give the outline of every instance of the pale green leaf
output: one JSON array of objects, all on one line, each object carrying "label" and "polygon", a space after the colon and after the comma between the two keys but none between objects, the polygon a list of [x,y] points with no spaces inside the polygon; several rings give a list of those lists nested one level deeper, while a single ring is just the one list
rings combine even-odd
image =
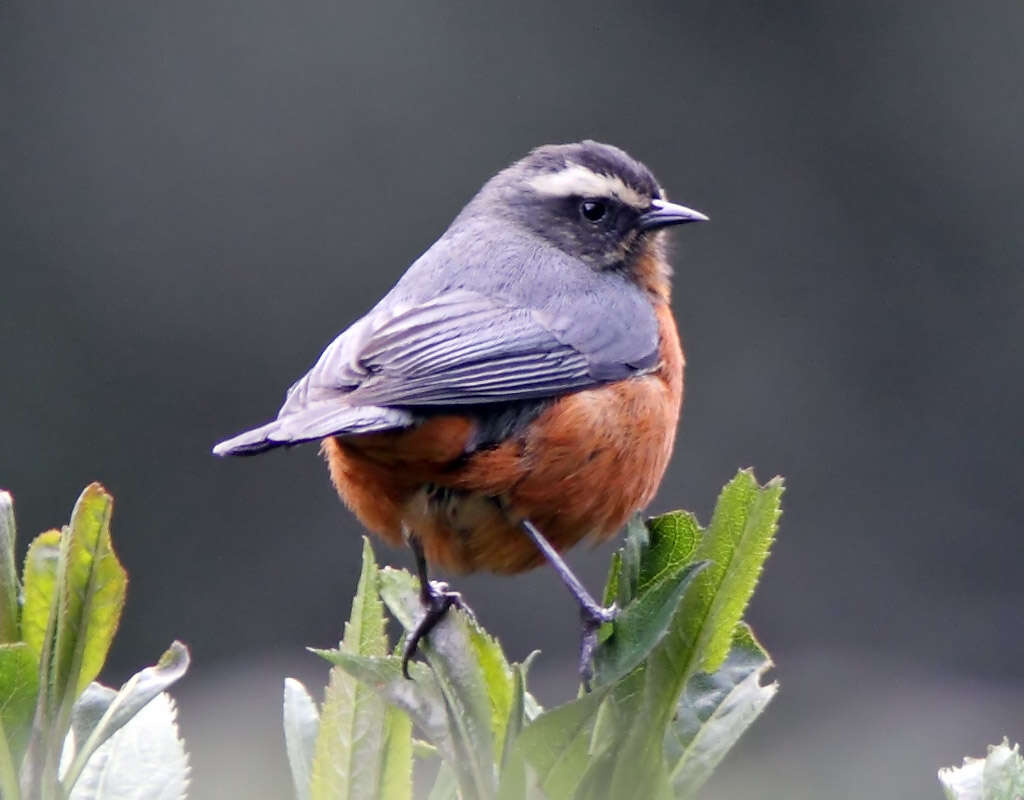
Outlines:
[{"label": "pale green leaf", "polygon": [[315,745],[319,727],[319,713],[314,702],[301,682],[291,678],[286,678],[284,691],[283,714],[286,749],[297,800],[310,800],[310,782]]},{"label": "pale green leaf", "polygon": [[513,702],[514,688],[514,679],[512,669],[506,659],[499,642],[480,627],[473,618],[468,618],[467,623],[470,643],[482,676],[486,694],[490,701],[491,717],[491,730],[493,738],[493,753],[497,754],[503,752],[506,731]]},{"label": "pale green leaf", "polygon": [[[321,714],[310,783],[310,795],[313,800],[351,800],[378,796],[387,730],[384,723],[387,708],[383,699],[369,687],[362,685],[341,669],[332,669]],[[378,596],[378,572],[368,540],[364,538],[362,568],[357,591],[339,650],[344,653],[382,658],[387,651],[382,604]]]},{"label": "pale green leaf", "polygon": [[377,657],[361,656],[337,650],[333,651],[314,651],[377,693],[389,703],[406,712],[431,746],[437,748],[443,759],[457,762],[458,754],[454,747],[451,736],[445,701],[430,668],[421,663],[414,662],[409,665],[411,680],[405,678],[401,672],[401,659],[395,656]]},{"label": "pale green leaf", "polygon": [[408,715],[394,707],[389,707],[386,713],[387,736],[382,768],[379,796],[381,800],[411,800],[413,771],[412,722]]},{"label": "pale green leaf", "polygon": [[159,693],[97,750],[92,754],[70,792],[68,800],[127,800],[131,798],[145,798],[149,800],[185,800],[189,778],[188,758],[178,733],[174,703],[166,693]]},{"label": "pale green leaf", "polygon": [[948,800],[1017,800],[1024,795],[1024,760],[1019,753],[1019,743],[1010,747],[1008,739],[1004,738],[1000,745],[989,746],[986,758],[965,758],[962,766],[939,769],[938,777]]},{"label": "pale green leaf", "polygon": [[762,685],[761,678],[772,665],[767,654],[756,640],[746,624],[741,623],[736,630],[729,655],[717,671],[711,674],[698,673],[691,678],[680,698],[675,716],[665,740],[665,749],[675,793],[678,798],[692,797],[708,778],[724,756],[775,695],[778,684]]},{"label": "pale green leaf", "polygon": [[[502,726],[507,718],[508,699],[511,691],[511,677],[499,647],[488,644],[475,622],[462,610],[453,607],[419,645],[435,676],[446,706],[457,760],[454,764],[463,794],[485,800],[493,796],[495,789],[495,705],[503,705],[505,710],[498,721]],[[405,571],[386,568],[381,571],[381,596],[391,612],[407,631],[412,630],[424,612],[419,599],[417,579]],[[488,677],[502,688],[499,700],[494,704],[488,693]],[[477,655],[483,651],[490,666],[490,676]]]},{"label": "pale green leaf", "polygon": [[15,554],[16,532],[13,499],[7,491],[0,491],[0,644],[19,641],[21,637],[19,633],[19,603],[20,587],[18,581]]}]

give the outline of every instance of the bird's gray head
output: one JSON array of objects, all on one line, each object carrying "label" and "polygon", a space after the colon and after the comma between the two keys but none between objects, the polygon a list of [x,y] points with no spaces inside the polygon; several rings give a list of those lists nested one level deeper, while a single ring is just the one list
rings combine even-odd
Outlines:
[{"label": "bird's gray head", "polygon": [[619,269],[630,273],[639,262],[651,256],[661,259],[661,244],[657,232],[668,226],[707,219],[703,214],[666,201],[662,190],[648,168],[617,147],[587,140],[579,143],[542,146],[491,179],[463,212],[472,217],[482,216],[521,226],[568,254],[599,270]]}]

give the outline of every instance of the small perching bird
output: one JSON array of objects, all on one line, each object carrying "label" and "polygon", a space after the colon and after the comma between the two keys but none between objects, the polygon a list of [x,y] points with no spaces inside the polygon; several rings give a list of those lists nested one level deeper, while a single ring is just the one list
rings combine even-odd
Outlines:
[{"label": "small perching bird", "polygon": [[427,578],[427,563],[455,571],[520,572],[549,560],[580,602],[584,631],[579,667],[586,682],[597,628],[615,614],[594,601],[558,555],[583,538],[607,539],[654,496],[671,454],[682,400],[684,356],[669,305],[671,269],[664,255],[663,228],[708,219],[702,213],[668,202],[650,171],[617,147],[588,141],[541,147],[489,180],[446,230],[374,308],[331,342],[309,372],[291,387],[276,420],[217,444],[216,455],[243,455],[320,439],[333,482],[342,499],[366,527],[394,546],[407,541],[415,556],[426,614],[407,643],[403,669],[419,643],[459,596]]}]

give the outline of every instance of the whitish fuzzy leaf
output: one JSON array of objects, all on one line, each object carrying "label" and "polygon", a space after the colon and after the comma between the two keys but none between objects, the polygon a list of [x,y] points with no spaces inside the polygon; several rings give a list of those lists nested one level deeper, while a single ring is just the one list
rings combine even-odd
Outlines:
[{"label": "whitish fuzzy leaf", "polygon": [[777,691],[777,684],[761,685],[761,678],[772,665],[767,654],[753,636],[748,626],[741,622],[735,633],[732,647],[724,663],[712,674],[698,673],[690,679],[677,705],[677,712],[665,741],[666,759],[669,765],[675,795],[680,798],[693,797],[746,729],[760,714]]},{"label": "whitish fuzzy leaf", "polygon": [[72,800],[185,800],[189,777],[188,757],[178,733],[174,703],[166,693],[160,693],[92,755],[68,796]]},{"label": "whitish fuzzy leaf", "polygon": [[286,678],[284,692],[283,713],[286,748],[297,800],[309,800],[310,792],[310,780],[316,740],[319,728],[319,713],[314,702],[301,682],[291,678]]},{"label": "whitish fuzzy leaf", "polygon": [[427,800],[459,800],[459,784],[454,770],[449,766],[448,762],[443,761],[440,765],[436,776],[435,781],[429,794]]},{"label": "whitish fuzzy leaf", "polygon": [[19,632],[19,606],[18,602],[20,591],[15,560],[16,529],[12,497],[7,491],[0,491],[0,643],[16,642],[21,639]]},{"label": "whitish fuzzy leaf", "polygon": [[66,762],[72,753],[71,762],[62,778],[69,785],[74,783],[95,752],[119,730],[127,724],[156,697],[185,674],[190,662],[188,650],[181,642],[174,641],[157,663],[138,672],[122,685],[96,720],[96,714],[109,697],[107,688],[101,686],[91,692],[84,692],[76,706],[78,713],[72,713],[72,727],[65,742],[62,760]]},{"label": "whitish fuzzy leaf", "polygon": [[59,773],[61,780],[66,779],[68,770],[77,752],[87,740],[117,696],[117,691],[94,681],[85,690],[75,703],[72,711],[71,726],[61,750]]},{"label": "whitish fuzzy leaf", "polygon": [[[332,669],[321,714],[310,783],[310,795],[313,800],[338,800],[377,797],[379,793],[387,731],[384,722],[387,711],[385,701],[369,687],[364,686],[341,669]],[[378,596],[378,572],[368,540],[364,538],[362,568],[357,591],[339,650],[343,653],[377,657],[385,656],[387,649],[382,605]]]},{"label": "whitish fuzzy leaf", "polygon": [[1019,743],[1010,747],[1008,739],[1004,738],[1000,745],[989,746],[987,756],[983,759],[966,757],[961,767],[951,767],[938,770],[938,777],[948,800],[1017,800],[1024,795],[1024,762],[1019,751]]}]

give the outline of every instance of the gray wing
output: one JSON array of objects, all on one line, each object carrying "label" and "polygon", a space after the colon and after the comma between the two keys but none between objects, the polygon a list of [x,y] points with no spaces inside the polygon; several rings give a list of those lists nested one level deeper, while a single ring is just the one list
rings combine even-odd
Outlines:
[{"label": "gray wing", "polygon": [[566,314],[507,303],[468,290],[454,289],[428,301],[382,304],[332,342],[311,370],[290,389],[276,421],[217,445],[217,454],[258,452],[274,446],[312,440],[330,435],[407,427],[415,422],[411,409],[418,407],[461,406],[548,397],[626,377],[657,362],[657,336],[645,336],[641,347],[632,346],[630,359],[622,359],[614,343],[591,337],[594,348],[579,345],[566,329]]}]

